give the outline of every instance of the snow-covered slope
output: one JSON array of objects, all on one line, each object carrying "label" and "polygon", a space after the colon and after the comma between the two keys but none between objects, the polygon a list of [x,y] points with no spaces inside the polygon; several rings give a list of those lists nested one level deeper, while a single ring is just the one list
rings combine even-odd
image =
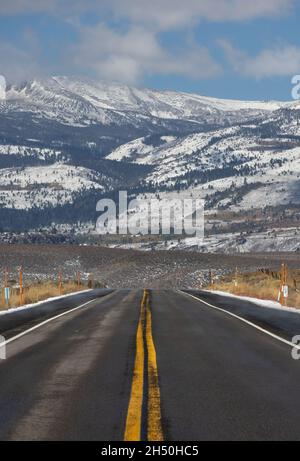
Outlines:
[{"label": "snow-covered slope", "polygon": [[[296,147],[296,143],[279,137],[269,138],[262,138],[257,132],[257,127],[244,127],[238,126],[205,133],[198,133],[183,137],[169,137],[167,142],[163,142],[158,146],[152,146],[146,138],[141,138],[121,146],[112,152],[107,158],[113,160],[130,162],[139,164],[150,165],[154,168],[145,180],[149,183],[153,183],[158,186],[166,186],[171,187],[180,180],[180,186],[184,187],[196,183],[208,183],[214,180],[213,170],[218,170],[222,178],[233,178],[241,173],[245,177],[268,176],[269,170],[272,177],[274,171],[279,174],[279,167],[284,161],[286,168],[291,167],[290,163],[298,160],[300,152]],[[224,170],[224,176],[220,171]]]},{"label": "snow-covered slope", "polygon": [[145,179],[146,183],[159,190],[181,190],[180,195],[186,190],[191,193],[196,190],[197,195],[206,198],[208,202],[214,197],[217,206],[235,210],[257,207],[285,205],[291,203],[300,204],[300,143],[294,136],[287,138],[287,127],[283,125],[282,134],[273,137],[262,137],[259,133],[257,125],[232,127],[207,133],[200,133],[182,137],[172,138],[158,146],[151,148],[147,139],[143,138],[131,142],[118,148],[109,155],[110,159],[148,165],[152,165],[152,170]]},{"label": "snow-covered slope", "polygon": [[[256,208],[300,205],[300,102],[248,101],[222,100],[193,94],[137,88],[82,79],[57,76],[43,80],[36,79],[18,86],[7,85],[7,90],[0,102],[0,214],[5,223],[6,216],[3,210],[43,210],[47,207],[52,211],[59,205],[74,203],[74,207],[67,207],[69,220],[81,220],[82,213],[89,220],[87,209],[95,211],[95,204],[86,201],[97,199],[97,194],[119,188],[137,191],[142,194],[189,196],[201,197],[205,199],[209,213],[225,210],[235,213]],[[65,212],[61,208],[60,217],[61,223]],[[14,219],[9,218],[9,227]]]},{"label": "snow-covered slope", "polygon": [[253,102],[229,100],[223,100],[185,93],[134,88],[115,84],[109,85],[84,79],[72,79],[65,77],[55,77],[44,80],[35,80],[19,87],[15,86],[8,88],[6,96],[8,102],[26,105],[28,110],[38,110],[45,116],[58,119],[68,124],[83,126],[93,122],[106,125],[115,124],[132,124],[138,126],[153,119],[193,121],[199,123],[224,125],[261,116],[265,113],[285,107],[287,103],[273,102]]},{"label": "snow-covered slope", "polygon": [[92,189],[103,191],[106,178],[102,175],[86,168],[70,166],[60,163],[56,163],[49,166],[32,167],[0,170],[0,206],[5,208],[24,209],[29,209],[34,207],[43,208],[50,205],[55,206],[73,202],[77,194],[83,191],[88,191]]},{"label": "snow-covered slope", "polygon": [[[156,160],[160,160],[160,151],[167,146],[172,145],[177,141],[177,137],[173,136],[161,136],[155,139],[155,143],[151,143],[150,137],[145,137],[136,139],[120,146],[107,156],[107,159],[112,160],[121,161],[123,160],[139,164],[151,164]],[[156,157],[156,152],[158,154]]]},{"label": "snow-covered slope", "polygon": [[[147,138],[143,138],[135,140],[127,144],[121,146],[108,155],[108,159],[121,161],[122,160],[129,162],[144,164],[155,164],[162,167],[165,165],[169,165],[173,167],[186,162],[183,159],[187,156],[189,157],[204,148],[208,148],[213,139],[223,140],[223,139],[233,135],[239,128],[232,128],[221,130],[215,132],[199,133],[183,137],[169,137],[167,142],[161,142],[161,146],[152,146],[147,143]],[[171,165],[172,160],[177,165]],[[192,159],[188,158],[188,162]]]},{"label": "snow-covered slope", "polygon": [[65,158],[61,151],[47,148],[36,148],[27,146],[17,145],[9,145],[11,144],[6,145],[0,144],[0,155],[9,155],[7,156],[13,155],[21,157],[27,157],[34,158],[42,160],[50,160],[55,161],[58,159],[63,159]]}]

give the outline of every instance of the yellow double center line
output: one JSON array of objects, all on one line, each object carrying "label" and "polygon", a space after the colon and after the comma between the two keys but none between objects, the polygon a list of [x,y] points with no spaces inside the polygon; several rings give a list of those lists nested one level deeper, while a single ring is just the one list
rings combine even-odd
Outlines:
[{"label": "yellow double center line", "polygon": [[[136,353],[133,377],[129,404],[128,408],[124,438],[125,441],[139,441],[142,439],[143,407],[147,413],[146,418],[147,424],[146,433],[147,441],[163,441],[163,435],[161,417],[161,406],[156,353],[152,335],[152,320],[150,308],[150,298],[148,290],[144,290],[141,306],[140,315],[136,337]],[[145,382],[148,386],[145,390]],[[147,404],[145,408],[144,398]]]}]

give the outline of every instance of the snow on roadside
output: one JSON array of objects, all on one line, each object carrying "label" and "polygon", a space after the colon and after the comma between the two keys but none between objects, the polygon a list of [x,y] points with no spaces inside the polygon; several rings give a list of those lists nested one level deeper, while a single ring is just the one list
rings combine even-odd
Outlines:
[{"label": "snow on roadside", "polygon": [[295,312],[299,314],[300,314],[300,309],[299,309],[295,307],[288,307],[282,306],[279,302],[268,300],[263,300],[258,298],[243,296],[236,295],[231,293],[217,290],[202,290],[204,291],[226,297],[230,297],[236,299],[238,299],[251,302],[254,304],[264,307],[281,310],[291,312]]},{"label": "snow on roadside", "polygon": [[22,311],[25,310],[30,309],[43,304],[49,302],[61,299],[79,294],[81,294],[87,292],[92,291],[91,289],[87,289],[81,291],[67,294],[54,297],[47,298],[43,300],[36,303],[27,304],[23,306],[11,308],[6,310],[0,311],[0,316],[9,314],[14,313],[18,311]]}]

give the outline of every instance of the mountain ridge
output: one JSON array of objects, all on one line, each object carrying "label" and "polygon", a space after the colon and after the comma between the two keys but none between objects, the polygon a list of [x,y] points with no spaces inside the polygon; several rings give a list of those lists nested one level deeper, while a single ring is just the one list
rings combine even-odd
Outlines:
[{"label": "mountain ridge", "polygon": [[[175,192],[181,196],[189,196],[197,194],[206,200],[209,213],[249,213],[252,206],[275,209],[279,207],[300,206],[300,104],[296,101],[287,102],[245,101],[227,100],[186,93],[136,88],[116,84],[110,85],[89,80],[55,76],[46,80],[35,80],[19,86],[7,86],[6,99],[0,102],[0,204],[2,227],[6,229],[22,228],[22,218],[28,228],[58,223],[94,222],[96,201],[100,196],[114,194],[119,188],[126,188],[134,194],[171,194]],[[17,218],[14,225],[14,213]]]}]

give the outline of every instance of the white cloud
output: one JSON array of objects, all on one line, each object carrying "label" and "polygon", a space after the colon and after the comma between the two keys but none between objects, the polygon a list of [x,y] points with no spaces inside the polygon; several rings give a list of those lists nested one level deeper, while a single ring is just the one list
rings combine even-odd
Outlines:
[{"label": "white cloud", "polygon": [[189,25],[204,19],[210,21],[241,21],[261,17],[269,17],[275,15],[285,15],[292,7],[296,0],[253,0],[249,1],[243,0],[149,0],[68,0],[11,0],[0,3],[0,14],[12,14],[43,11],[66,15],[71,15],[87,11],[96,11],[102,13],[110,13],[118,17],[126,17],[136,24],[148,24],[163,29],[169,29]]},{"label": "white cloud", "polygon": [[[263,17],[283,16],[292,10],[295,0],[117,0],[10,0],[5,2],[0,0],[0,15],[36,12],[58,15],[74,27],[78,34],[78,41],[73,47],[70,59],[68,56],[67,44],[62,42],[61,52],[66,58],[64,63],[60,63],[57,56],[57,63],[49,62],[49,67],[59,71],[93,71],[99,78],[134,83],[142,81],[144,77],[155,74],[168,75],[179,75],[194,79],[209,78],[221,72],[221,66],[213,58],[207,48],[194,44],[184,44],[180,53],[173,53],[159,42],[160,32],[181,28],[188,34],[194,26],[202,21],[218,22],[243,21]],[[293,73],[299,61],[297,48],[289,46],[271,50],[264,50],[257,56],[252,58],[241,52],[232,48],[230,44],[223,43],[223,47],[229,60],[236,71],[248,75],[260,78],[270,75],[281,75]],[[38,53],[34,48],[34,42],[25,49],[21,43],[20,49],[5,43],[0,46],[0,57],[2,65],[6,66],[8,79],[28,78],[38,72]],[[82,26],[80,13],[95,13],[95,18],[105,18],[105,22],[91,27]],[[118,31],[108,27],[109,22],[120,24]],[[47,59],[47,50],[43,54]],[[128,28],[124,33],[124,26]]]},{"label": "white cloud", "polygon": [[73,50],[74,62],[79,67],[85,66],[86,68],[94,70],[99,78],[108,79],[118,81],[124,81],[131,84],[139,82],[145,76],[154,74],[173,75],[182,75],[192,78],[204,78],[212,76],[219,72],[220,68],[210,55],[206,48],[193,45],[187,52],[176,55],[170,53],[160,45],[156,35],[145,28],[139,26],[133,27],[123,34],[109,28],[103,24],[92,27],[80,29],[80,42]]},{"label": "white cloud", "polygon": [[235,48],[227,41],[222,41],[220,44],[224,51],[227,58],[235,72],[239,73],[245,76],[252,77],[259,79],[277,76],[290,76],[296,73],[299,73],[300,65],[300,48],[292,45],[280,45],[276,47],[262,50],[259,54],[253,57],[242,51]]},{"label": "white cloud", "polygon": [[291,10],[295,0],[252,0],[250,1],[242,0],[152,0],[108,0],[116,16],[125,16],[138,23],[151,24],[161,29],[170,29],[189,25],[203,20],[214,21],[241,21],[261,17],[267,17],[280,15],[284,15]]},{"label": "white cloud", "polygon": [[33,77],[41,74],[41,72],[37,62],[31,54],[23,50],[17,48],[11,44],[4,42],[0,43],[0,61],[1,65],[0,69],[0,73],[5,76],[7,80],[11,83],[19,82],[23,80],[29,79]]}]

